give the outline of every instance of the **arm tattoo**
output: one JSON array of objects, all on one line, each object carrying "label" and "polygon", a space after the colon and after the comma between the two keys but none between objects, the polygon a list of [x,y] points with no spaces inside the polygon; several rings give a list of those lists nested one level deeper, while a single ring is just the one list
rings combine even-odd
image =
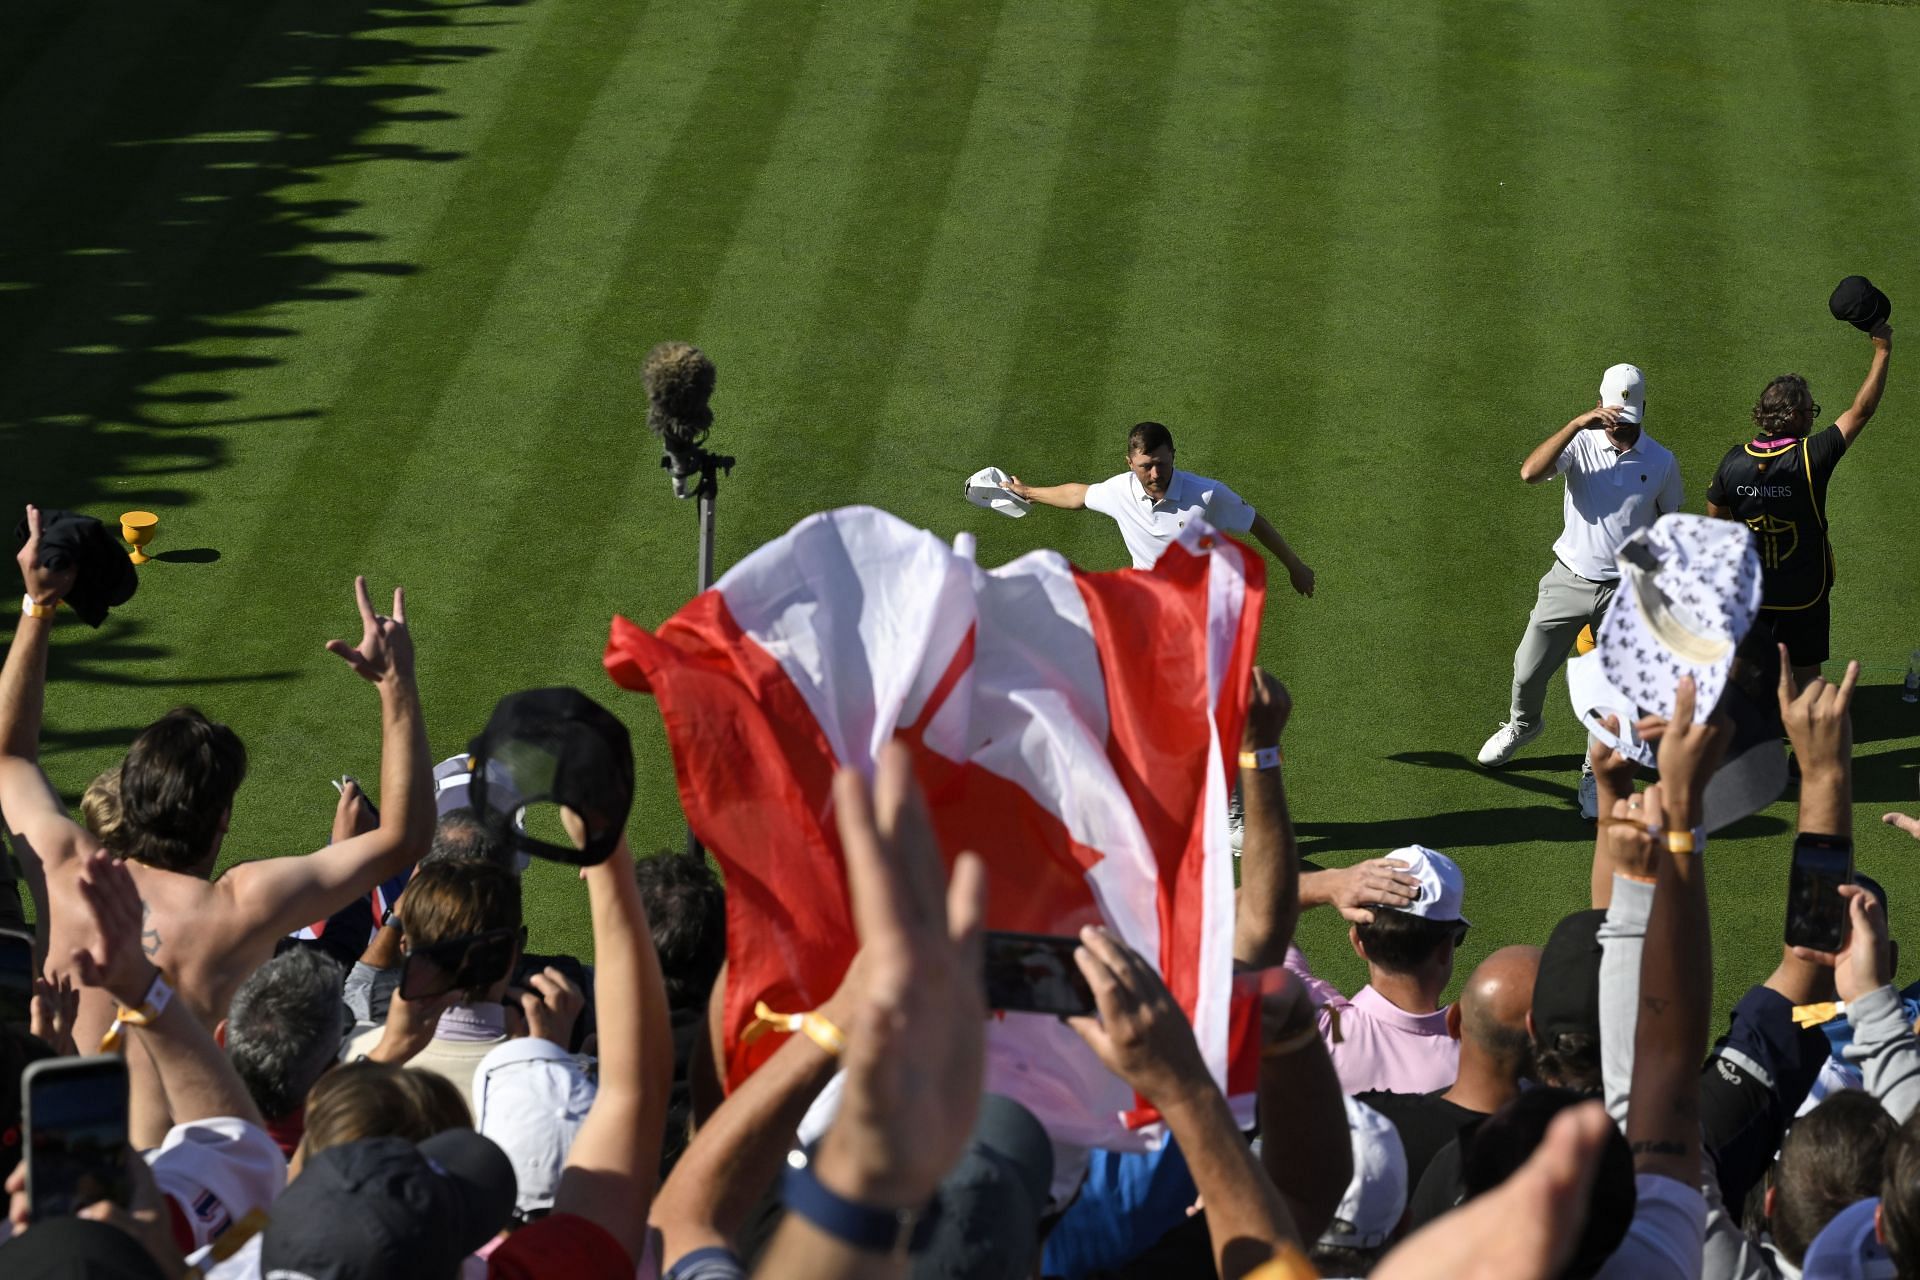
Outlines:
[{"label": "arm tattoo", "polygon": [[144,954],[150,959],[157,955],[162,943],[158,930],[150,921],[151,911],[150,904],[142,902],[142,922],[141,945]]},{"label": "arm tattoo", "polygon": [[1657,1016],[1663,1016],[1673,1001],[1667,998],[1652,996],[1644,996],[1642,1003],[1652,1013]]}]

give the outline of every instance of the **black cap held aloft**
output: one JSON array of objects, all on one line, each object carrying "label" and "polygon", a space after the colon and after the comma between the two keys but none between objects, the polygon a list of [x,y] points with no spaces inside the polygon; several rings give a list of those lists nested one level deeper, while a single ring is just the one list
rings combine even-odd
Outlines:
[{"label": "black cap held aloft", "polygon": [[1886,294],[1876,287],[1865,276],[1853,275],[1842,280],[1832,293],[1829,305],[1834,317],[1850,324],[1864,332],[1870,333],[1890,317],[1891,304]]},{"label": "black cap held aloft", "polygon": [[[634,767],[628,730],[614,715],[575,688],[558,687],[513,693],[499,700],[483,733],[471,742],[472,773],[469,785],[470,802],[477,813],[489,813],[488,791],[498,785],[519,797],[521,822],[507,835],[522,854],[575,865],[598,865],[620,845],[632,803]],[[585,829],[582,848],[550,838],[561,836],[559,815],[541,810],[569,809]]]}]

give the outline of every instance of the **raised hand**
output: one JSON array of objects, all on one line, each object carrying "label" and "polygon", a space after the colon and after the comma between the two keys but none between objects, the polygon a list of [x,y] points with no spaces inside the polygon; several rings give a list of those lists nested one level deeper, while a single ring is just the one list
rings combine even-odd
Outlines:
[{"label": "raised hand", "polygon": [[[1600,788],[1616,796],[1625,796],[1632,791],[1638,767],[1635,763],[1596,736],[1592,739],[1589,749],[1589,762]],[[1617,717],[1609,715],[1600,722],[1608,731],[1618,737],[1621,731]]]},{"label": "raised hand", "polygon": [[1610,819],[1606,822],[1602,840],[1617,873],[1640,878],[1653,878],[1657,873],[1660,848],[1655,832],[1663,823],[1665,798],[1664,783],[1657,783],[1644,793],[1625,796],[1615,801]]},{"label": "raised hand", "polygon": [[1676,687],[1674,715],[1659,738],[1657,761],[1662,784],[1668,826],[1677,826],[1676,817],[1683,818],[1688,828],[1698,821],[1699,800],[1723,757],[1731,737],[1731,723],[1723,714],[1715,713],[1704,723],[1696,722],[1696,684],[1691,676],[1683,676]]},{"label": "raised hand", "polygon": [[29,504],[25,509],[29,537],[16,556],[27,595],[40,605],[50,605],[59,602],[72,588],[78,571],[72,566],[56,571],[40,564],[40,553],[42,530],[42,512],[37,506]]},{"label": "raised hand", "polygon": [[1284,684],[1256,665],[1252,672],[1246,718],[1243,726],[1242,750],[1277,745],[1289,720],[1293,706],[1291,697]]},{"label": "raised hand", "polygon": [[509,999],[516,998],[525,1017],[528,1035],[533,1038],[546,1040],[564,1049],[570,1045],[574,1025],[585,1006],[585,995],[559,968],[549,966],[539,972],[529,975],[527,987],[510,990]]},{"label": "raised hand", "polygon": [[1402,908],[1412,905],[1417,899],[1419,881],[1406,871],[1405,864],[1386,858],[1373,858],[1342,869],[1323,872],[1311,878],[1315,881],[1331,877],[1329,899],[1343,918],[1352,923],[1371,924],[1374,919],[1373,907]]},{"label": "raised hand", "polygon": [[1878,898],[1860,885],[1841,885],[1837,891],[1848,901],[1850,930],[1845,944],[1836,952],[1821,952],[1803,947],[1792,947],[1793,954],[1803,960],[1834,969],[1835,990],[1843,1001],[1850,1002],[1892,981],[1892,950],[1884,911]]},{"label": "raised hand", "polygon": [[1067,1021],[1105,1065],[1142,1096],[1163,1109],[1184,1089],[1213,1086],[1188,1019],[1153,968],[1104,927],[1083,927],[1074,958],[1094,994],[1099,1016],[1070,1017]]},{"label": "raised hand", "polygon": [[923,1207],[966,1147],[977,1114],[984,1064],[985,1020],[982,925],[985,911],[985,868],[977,855],[962,853],[948,879],[906,747],[894,742],[881,751],[872,790],[857,772],[843,768],[834,780],[834,800],[855,922],[861,943],[862,990],[858,1009],[848,1021],[843,1104],[813,1166],[822,1183],[841,1195],[875,1207],[903,1209]]},{"label": "raised hand", "polygon": [[342,658],[363,678],[376,685],[411,681],[414,673],[414,650],[406,622],[404,589],[395,588],[391,616],[375,614],[364,575],[355,579],[356,600],[363,626],[362,636],[357,647],[340,640],[327,641],[326,649]]},{"label": "raised hand", "polygon": [[1838,686],[1818,676],[1803,689],[1797,689],[1785,645],[1779,647],[1780,669],[1778,696],[1782,721],[1800,764],[1803,778],[1809,773],[1842,769],[1850,763],[1852,746],[1850,706],[1860,669],[1857,661],[1850,662]]}]

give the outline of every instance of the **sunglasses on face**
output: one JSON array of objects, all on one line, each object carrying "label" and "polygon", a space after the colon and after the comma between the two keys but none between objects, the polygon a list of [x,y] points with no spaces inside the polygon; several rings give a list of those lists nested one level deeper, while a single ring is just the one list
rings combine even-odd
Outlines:
[{"label": "sunglasses on face", "polygon": [[454,991],[482,991],[509,975],[521,930],[508,926],[410,949],[403,963],[399,993],[403,1000],[412,1001],[436,998]]}]

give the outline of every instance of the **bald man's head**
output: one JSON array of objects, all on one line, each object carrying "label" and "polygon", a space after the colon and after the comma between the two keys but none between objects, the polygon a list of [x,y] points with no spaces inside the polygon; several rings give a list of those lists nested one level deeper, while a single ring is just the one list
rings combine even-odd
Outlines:
[{"label": "bald man's head", "polygon": [[1475,1045],[1480,1052],[1519,1071],[1524,1069],[1531,1046],[1526,1023],[1541,955],[1540,947],[1511,946],[1497,950],[1484,959],[1468,978],[1459,999],[1461,1040]]}]

